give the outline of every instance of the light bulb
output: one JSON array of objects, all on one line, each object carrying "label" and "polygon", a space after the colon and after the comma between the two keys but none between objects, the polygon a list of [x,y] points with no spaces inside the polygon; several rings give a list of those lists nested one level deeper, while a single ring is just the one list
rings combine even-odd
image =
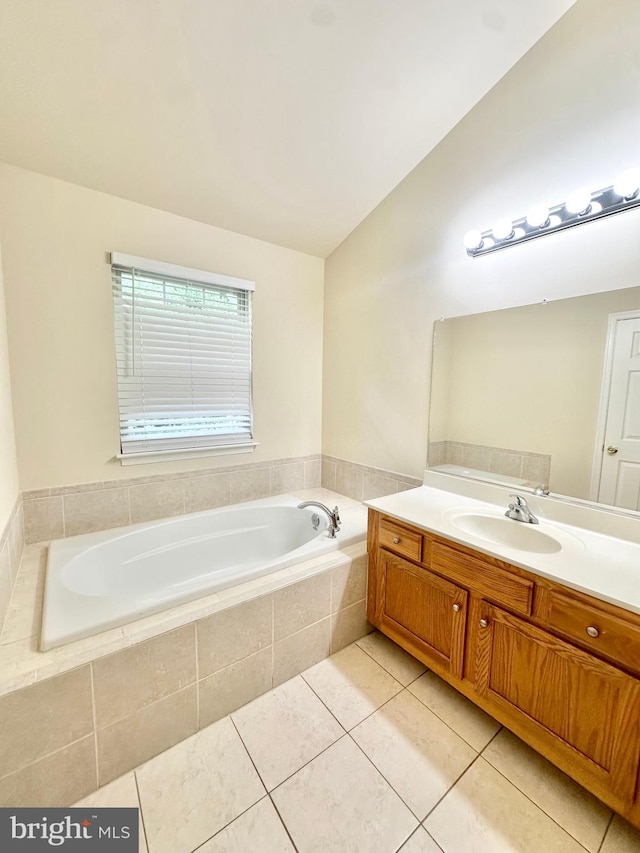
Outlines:
[{"label": "light bulb", "polygon": [[497,221],[492,228],[492,232],[497,240],[504,240],[510,238],[513,234],[513,225],[511,220],[505,218]]},{"label": "light bulb", "polygon": [[591,193],[587,188],[581,187],[570,194],[565,204],[566,209],[571,213],[578,214],[582,214],[587,213],[591,205]]},{"label": "light bulb", "polygon": [[640,169],[629,169],[617,176],[613,185],[614,192],[618,195],[626,199],[630,199],[636,196],[640,188]]},{"label": "light bulb", "polygon": [[483,238],[481,232],[476,229],[467,232],[463,238],[463,244],[467,250],[475,250],[481,248],[483,244]]},{"label": "light bulb", "polygon": [[540,228],[549,224],[549,210],[547,206],[543,204],[535,204],[528,212],[526,216],[527,223],[533,228]]}]

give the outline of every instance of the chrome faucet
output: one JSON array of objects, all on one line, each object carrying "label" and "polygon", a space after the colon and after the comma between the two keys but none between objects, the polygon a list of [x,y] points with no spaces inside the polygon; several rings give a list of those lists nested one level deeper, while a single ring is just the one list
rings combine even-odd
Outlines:
[{"label": "chrome faucet", "polygon": [[[329,520],[328,535],[331,538],[336,538],[336,534],[340,529],[340,521],[339,510],[337,506],[334,507],[333,511],[323,504],[316,501],[306,501],[299,504],[297,508],[299,509],[303,509],[307,507],[316,507],[321,510],[327,515]],[[317,527],[319,523],[319,518],[315,515],[316,521],[313,526]],[[312,516],[312,523],[314,519]]]},{"label": "chrome faucet", "polygon": [[505,512],[505,516],[514,520],[527,523],[538,524],[539,522],[538,518],[533,514],[529,508],[525,498],[519,495],[513,494],[509,496],[515,501],[509,504],[509,509]]}]

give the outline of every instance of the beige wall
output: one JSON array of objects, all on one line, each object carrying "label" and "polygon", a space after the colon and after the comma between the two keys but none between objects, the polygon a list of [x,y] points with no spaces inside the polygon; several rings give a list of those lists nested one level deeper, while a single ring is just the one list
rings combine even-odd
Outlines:
[{"label": "beige wall", "polygon": [[326,454],[419,477],[426,459],[432,330],[435,319],[639,284],[640,209],[480,258],[468,259],[460,241],[469,228],[488,228],[498,217],[523,215],[534,202],[558,203],[575,187],[585,184],[594,189],[608,185],[619,171],[639,163],[640,113],[636,108],[640,95],[640,54],[636,40],[640,25],[640,4],[635,0],[580,0],[334,252],[326,261],[323,448]]},{"label": "beige wall", "polygon": [[[437,326],[433,381],[440,374],[448,378],[448,403],[432,398],[432,422],[447,423],[445,438],[455,441],[552,455],[550,488],[557,493],[588,499],[589,493],[609,314],[640,308],[640,287],[561,301],[458,318]],[[445,327],[447,332],[443,353],[440,349],[440,331]]]},{"label": "beige wall", "polygon": [[14,432],[9,363],[9,355],[7,341],[6,321],[2,259],[0,254],[0,539],[10,517],[19,493],[19,485]]},{"label": "beige wall", "polygon": [[[0,229],[3,241],[8,328],[16,435],[21,487],[25,489],[98,481],[320,453],[323,289],[323,260],[13,167],[0,164]],[[104,254],[112,250],[254,280],[254,383],[255,437],[260,444],[255,453],[122,468],[114,456],[119,447],[110,273]]]}]

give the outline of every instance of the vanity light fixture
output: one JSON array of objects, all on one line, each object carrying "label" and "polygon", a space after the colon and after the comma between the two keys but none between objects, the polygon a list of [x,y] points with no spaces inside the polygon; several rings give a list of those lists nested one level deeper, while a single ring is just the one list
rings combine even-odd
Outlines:
[{"label": "vanity light fixture", "polygon": [[586,187],[577,188],[568,196],[566,201],[556,205],[536,204],[527,212],[526,216],[513,220],[505,218],[499,219],[491,228],[484,231],[470,230],[462,237],[468,256],[475,257],[532,239],[640,206],[640,169],[629,169],[619,175],[611,186],[592,192]]}]

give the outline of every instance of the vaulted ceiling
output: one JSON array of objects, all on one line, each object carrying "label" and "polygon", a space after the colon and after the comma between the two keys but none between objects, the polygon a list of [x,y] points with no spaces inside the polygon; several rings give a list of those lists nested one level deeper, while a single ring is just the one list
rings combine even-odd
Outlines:
[{"label": "vaulted ceiling", "polygon": [[321,257],[328,255],[559,18],[576,0],[198,0],[0,0],[0,160]]}]

